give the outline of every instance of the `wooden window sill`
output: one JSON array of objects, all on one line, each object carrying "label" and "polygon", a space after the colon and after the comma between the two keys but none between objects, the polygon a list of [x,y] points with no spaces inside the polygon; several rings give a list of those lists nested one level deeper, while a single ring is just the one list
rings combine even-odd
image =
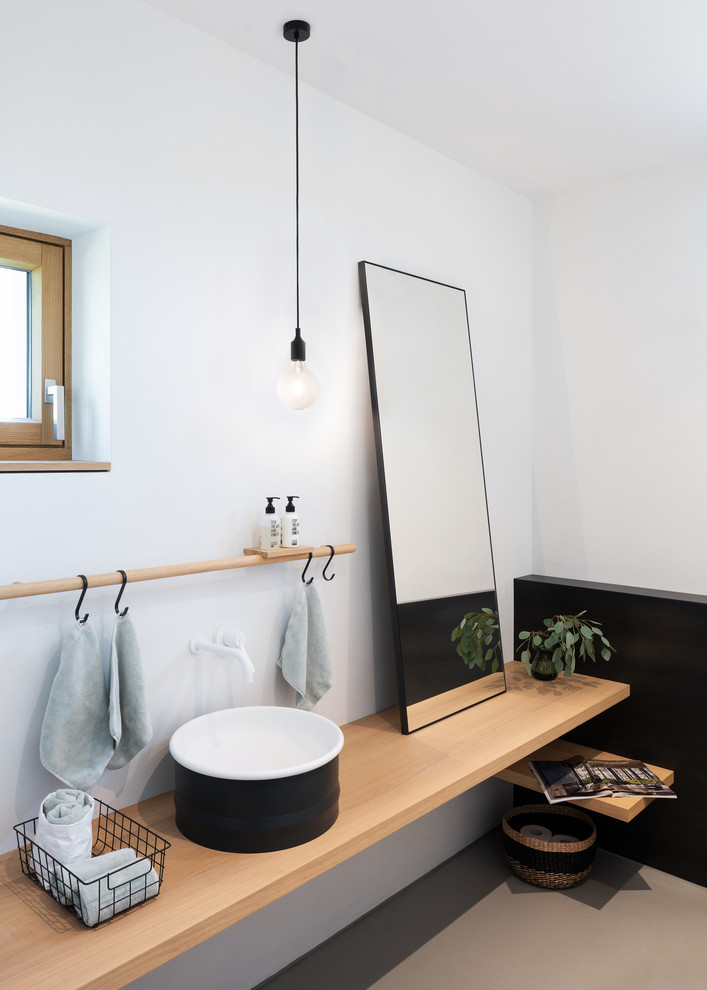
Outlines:
[{"label": "wooden window sill", "polygon": [[124,812],[173,843],[167,853],[163,886],[158,898],[90,931],[21,874],[16,850],[0,858],[0,916],[4,919],[0,947],[0,968],[3,984],[16,990],[111,988],[125,985],[267,905],[520,760],[629,696],[627,684],[581,675],[548,683],[530,680],[519,662],[507,664],[508,692],[407,736],[400,733],[397,708],[384,711],[343,726],[345,742],[340,758],[340,817],[330,830],[313,841],[291,849],[255,855],[221,853],[198,846],[183,838],[175,826],[172,793],[138,803]]},{"label": "wooden window sill", "polygon": [[28,461],[8,461],[0,462],[0,473],[23,473],[46,472],[94,472],[111,471],[111,462],[77,461]]}]

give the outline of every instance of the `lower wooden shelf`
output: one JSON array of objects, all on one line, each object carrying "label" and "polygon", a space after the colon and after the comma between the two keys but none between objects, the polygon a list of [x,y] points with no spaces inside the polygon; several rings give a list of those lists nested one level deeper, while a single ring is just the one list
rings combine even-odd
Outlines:
[{"label": "lower wooden shelf", "polygon": [[333,828],[313,841],[288,850],[250,855],[218,852],[190,843],[176,830],[171,792],[122,810],[131,817],[173,843],[167,854],[163,886],[158,897],[90,931],[21,874],[16,851],[0,858],[0,987],[16,990],[116,990],[267,905],[506,768],[629,696],[629,685],[584,675],[547,683],[530,680],[519,662],[506,665],[507,692],[409,735],[401,735],[397,709],[386,710],[343,726],[345,741],[340,757],[341,811]]},{"label": "lower wooden shelf", "polygon": [[[506,768],[495,776],[500,779],[525,788],[542,793],[542,789],[527,764],[529,760],[542,760],[561,761],[578,754],[588,759],[605,759],[612,760],[626,758],[562,739],[558,739],[544,746],[524,759]],[[656,799],[641,797],[633,798],[600,798],[566,802],[588,811],[599,813],[626,822],[630,821]],[[674,772],[650,764],[646,764],[666,785],[671,786],[674,781]]]}]

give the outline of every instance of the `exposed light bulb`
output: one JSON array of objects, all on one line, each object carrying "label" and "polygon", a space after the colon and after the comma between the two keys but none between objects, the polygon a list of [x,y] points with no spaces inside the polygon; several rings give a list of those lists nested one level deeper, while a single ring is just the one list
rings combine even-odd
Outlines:
[{"label": "exposed light bulb", "polygon": [[319,392],[319,384],[314,376],[305,366],[306,348],[299,325],[300,319],[299,202],[299,64],[298,55],[299,43],[308,39],[310,35],[310,24],[304,21],[295,20],[286,22],[283,26],[283,35],[286,40],[295,43],[295,203],[296,259],[296,322],[295,337],[292,341],[290,350],[291,364],[288,370],[280,376],[277,386],[277,393],[280,400],[286,407],[297,410],[307,408],[317,399]]},{"label": "exposed light bulb", "polygon": [[319,384],[316,378],[306,367],[304,361],[298,360],[292,360],[289,369],[282,374],[278,380],[277,389],[278,398],[286,407],[297,410],[306,408],[315,402],[319,393]]}]

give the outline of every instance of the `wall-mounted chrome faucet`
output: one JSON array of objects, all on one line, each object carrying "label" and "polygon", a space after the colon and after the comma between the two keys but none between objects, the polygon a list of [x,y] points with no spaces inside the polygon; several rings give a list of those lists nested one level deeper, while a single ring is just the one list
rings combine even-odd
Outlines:
[{"label": "wall-mounted chrome faucet", "polygon": [[252,683],[254,679],[255,668],[245,649],[245,635],[232,623],[226,622],[216,630],[213,642],[197,637],[192,638],[189,645],[192,653],[196,655],[201,652],[210,652],[217,655],[238,660],[242,667],[246,683]]}]

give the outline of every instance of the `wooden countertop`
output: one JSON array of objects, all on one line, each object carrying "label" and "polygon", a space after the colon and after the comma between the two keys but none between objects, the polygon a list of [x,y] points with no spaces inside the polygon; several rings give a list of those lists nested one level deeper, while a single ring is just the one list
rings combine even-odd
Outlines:
[{"label": "wooden countertop", "polygon": [[173,843],[167,853],[163,886],[158,897],[90,931],[21,873],[16,851],[0,858],[0,986],[18,990],[80,990],[116,990],[291,891],[488,778],[629,696],[629,685],[582,675],[546,683],[529,679],[518,661],[507,665],[508,692],[405,737],[400,732],[396,708],[342,726],[346,740],[340,758],[340,818],[326,834],[293,849],[261,854],[232,854],[209,850],[189,842],[176,830],[171,793],[142,802],[123,811]]}]

